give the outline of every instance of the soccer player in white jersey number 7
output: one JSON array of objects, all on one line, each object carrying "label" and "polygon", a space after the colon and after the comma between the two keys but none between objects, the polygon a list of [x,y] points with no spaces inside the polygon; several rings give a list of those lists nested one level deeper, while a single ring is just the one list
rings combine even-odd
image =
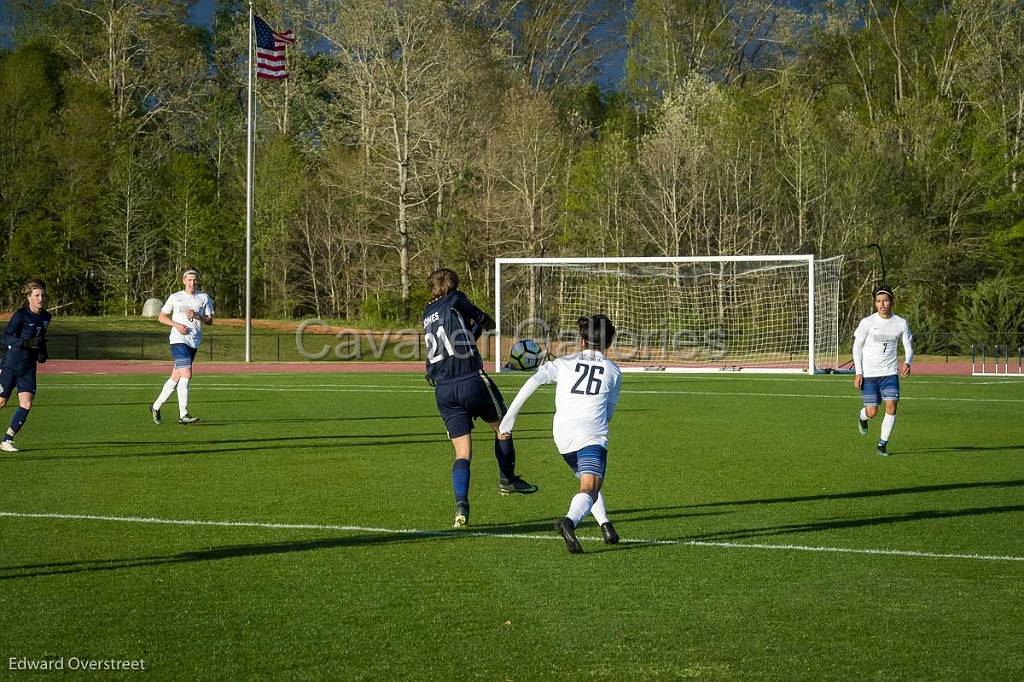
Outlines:
[{"label": "soccer player in white jersey number 7", "polygon": [[[878,455],[888,456],[887,444],[894,426],[899,396],[899,375],[910,375],[913,355],[911,330],[905,319],[892,313],[894,295],[891,289],[884,285],[873,292],[874,305],[877,312],[863,319],[855,331],[853,350],[856,375],[855,386],[862,391],[863,406],[858,419],[859,432],[866,436],[868,432],[868,420],[875,418],[879,403],[885,401],[885,415],[882,421],[880,440],[877,447]],[[905,360],[901,370],[897,358],[897,342],[902,340]]]},{"label": "soccer player in white jersey number 7", "polygon": [[518,411],[541,384],[556,383],[556,410],[553,422],[553,437],[560,453],[579,479],[579,491],[572,499],[566,516],[557,520],[554,525],[563,538],[570,553],[578,554],[584,552],[575,534],[575,528],[588,513],[592,513],[599,524],[606,544],[616,544],[620,539],[607,515],[604,498],[600,491],[605,474],[607,456],[608,428],[620,396],[621,372],[617,365],[602,354],[614,341],[615,330],[611,321],[602,314],[578,319],[581,350],[577,353],[543,364],[521,388],[498,428],[502,434],[511,434]]},{"label": "soccer player in white jersey number 7", "polygon": [[189,268],[182,275],[184,290],[171,294],[161,309],[159,321],[171,328],[169,339],[174,366],[170,377],[165,383],[158,397],[151,407],[152,420],[157,424],[161,423],[160,409],[176,389],[179,408],[179,425],[195,424],[199,419],[189,414],[188,408],[189,385],[191,377],[193,360],[201,342],[203,325],[213,325],[213,301],[206,293],[199,290],[199,272]]}]

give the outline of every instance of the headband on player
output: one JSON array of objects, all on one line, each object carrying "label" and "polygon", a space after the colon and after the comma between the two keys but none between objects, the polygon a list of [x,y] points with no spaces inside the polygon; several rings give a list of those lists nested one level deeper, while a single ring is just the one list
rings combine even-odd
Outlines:
[{"label": "headband on player", "polygon": [[890,301],[894,301],[894,294],[891,287],[887,285],[883,285],[876,288],[873,292],[873,298],[882,293],[886,294],[890,297]]}]

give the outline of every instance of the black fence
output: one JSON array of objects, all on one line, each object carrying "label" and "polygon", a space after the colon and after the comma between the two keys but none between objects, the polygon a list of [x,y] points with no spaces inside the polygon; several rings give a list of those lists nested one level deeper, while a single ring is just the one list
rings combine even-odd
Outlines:
[{"label": "black fence", "polygon": [[[307,333],[299,337],[294,333],[261,333],[252,335],[250,357],[255,362],[356,361],[424,361],[425,351],[422,333],[400,332],[369,332],[359,331],[331,335]],[[52,333],[47,335],[49,357],[55,359],[103,360],[170,360],[168,335],[164,333],[112,332],[82,332],[69,334]],[[197,359],[216,362],[242,362],[245,358],[245,334],[207,334],[203,336]],[[488,344],[480,344],[486,360],[489,352]]]},{"label": "black fence", "polygon": [[[425,357],[424,334],[407,330],[398,332],[351,331],[331,335],[310,333],[297,337],[296,333],[254,333],[251,337],[251,360],[258,362],[351,361],[423,361]],[[122,360],[170,360],[167,333],[115,332],[81,332],[70,334],[51,333],[47,336],[49,356],[55,359]],[[1000,356],[1009,355],[1012,359],[1024,350],[1024,334],[1010,333],[995,335],[980,334],[965,348],[956,340],[963,337],[949,333],[922,333],[914,336],[915,355],[943,356],[948,363],[953,358],[969,358],[973,354],[993,357],[998,346]],[[217,362],[240,362],[245,360],[245,334],[206,333],[197,358]],[[493,359],[493,343],[486,342],[478,344],[486,362]],[[841,357],[850,357],[850,348],[840,352]]]}]

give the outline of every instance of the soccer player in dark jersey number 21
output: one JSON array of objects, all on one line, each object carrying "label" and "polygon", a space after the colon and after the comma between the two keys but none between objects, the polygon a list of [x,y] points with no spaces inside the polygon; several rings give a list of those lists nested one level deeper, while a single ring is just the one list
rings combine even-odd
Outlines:
[{"label": "soccer player in dark jersey number 21", "polygon": [[45,283],[40,280],[32,280],[24,285],[22,291],[26,296],[26,304],[14,313],[4,331],[2,341],[4,353],[0,371],[0,408],[5,406],[13,391],[17,389],[19,405],[12,417],[8,428],[0,443],[0,451],[17,452],[13,439],[28,418],[36,389],[36,375],[37,363],[45,363],[47,359],[46,334],[52,315],[45,309]]},{"label": "soccer player in dark jersey number 21", "polygon": [[423,320],[427,379],[434,387],[437,406],[455,450],[455,457],[451,475],[456,505],[454,527],[467,526],[469,515],[469,489],[473,420],[479,418],[486,422],[495,433],[494,450],[499,469],[499,494],[534,493],[538,489],[515,474],[515,449],[511,435],[499,434],[498,427],[506,409],[502,393],[483,369],[483,363],[476,344],[481,333],[495,328],[493,319],[476,307],[458,288],[459,281],[456,273],[449,269],[439,269],[429,275],[427,283],[432,299],[424,309]]}]

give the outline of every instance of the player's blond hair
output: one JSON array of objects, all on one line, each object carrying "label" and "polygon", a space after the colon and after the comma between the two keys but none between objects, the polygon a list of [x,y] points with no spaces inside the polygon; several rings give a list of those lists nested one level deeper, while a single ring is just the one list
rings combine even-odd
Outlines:
[{"label": "player's blond hair", "polygon": [[27,296],[35,289],[40,289],[45,291],[46,287],[45,282],[40,279],[32,279],[25,283],[22,288],[22,293]]},{"label": "player's blond hair", "polygon": [[442,268],[433,272],[428,276],[427,285],[433,298],[438,298],[458,289],[459,279],[457,275],[452,269]]}]

